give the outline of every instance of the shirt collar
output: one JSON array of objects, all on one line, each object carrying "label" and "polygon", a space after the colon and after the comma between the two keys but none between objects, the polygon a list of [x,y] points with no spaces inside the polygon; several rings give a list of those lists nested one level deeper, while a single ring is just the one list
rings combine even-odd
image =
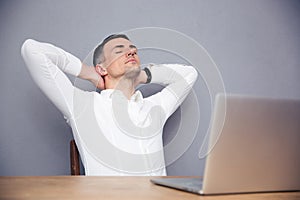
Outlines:
[{"label": "shirt collar", "polygon": [[[141,102],[143,100],[143,96],[141,92],[138,90],[136,91],[135,92],[132,96],[131,95],[130,101],[137,102]],[[100,94],[105,98],[110,99],[112,94],[115,90],[113,89],[105,89],[107,90],[102,90]]]},{"label": "shirt collar", "polygon": [[132,95],[130,100],[136,102],[141,102],[143,100],[143,96],[141,92],[138,90],[136,91],[134,91],[136,92]]}]

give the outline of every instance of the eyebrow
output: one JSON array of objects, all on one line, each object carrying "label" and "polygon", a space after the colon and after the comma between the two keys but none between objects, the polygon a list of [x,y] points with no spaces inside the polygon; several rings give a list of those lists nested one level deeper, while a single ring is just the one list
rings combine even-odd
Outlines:
[{"label": "eyebrow", "polygon": [[[125,46],[123,45],[115,45],[117,46],[113,47],[112,51],[113,50],[116,48],[125,48]],[[137,47],[136,46],[131,44],[132,45],[129,45],[130,50],[131,49],[133,48],[137,49]]]}]

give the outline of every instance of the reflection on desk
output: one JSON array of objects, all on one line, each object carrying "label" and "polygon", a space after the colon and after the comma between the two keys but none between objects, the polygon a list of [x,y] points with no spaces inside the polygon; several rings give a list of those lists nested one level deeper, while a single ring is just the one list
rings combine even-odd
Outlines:
[{"label": "reflection on desk", "polygon": [[168,200],[185,199],[199,199],[224,200],[228,199],[232,200],[236,199],[241,200],[245,199],[250,200],[270,199],[274,200],[278,199],[283,200],[287,200],[300,199],[300,192],[286,192],[264,193],[241,194],[231,195],[200,196],[198,195],[160,186],[155,185],[150,182],[151,177],[98,177],[76,176],[47,176],[43,177],[0,177],[0,199],[52,199],[82,199],[86,200],[91,199],[120,199],[124,200],[141,199],[145,200],[152,199],[164,199]]}]

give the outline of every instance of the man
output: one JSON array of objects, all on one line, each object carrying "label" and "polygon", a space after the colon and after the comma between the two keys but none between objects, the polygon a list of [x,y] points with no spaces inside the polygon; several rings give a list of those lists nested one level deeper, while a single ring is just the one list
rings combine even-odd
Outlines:
[{"label": "man", "polygon": [[[22,55],[32,77],[41,89],[63,114],[72,129],[85,169],[85,175],[150,175],[157,176],[166,175],[163,151],[162,136],[163,126],[169,116],[177,109],[189,92],[197,77],[197,73],[194,67],[178,65],[153,65],[141,70],[139,57],[135,46],[126,35],[116,34],[106,38],[94,51],[93,63],[94,67],[87,66],[74,56],[67,52],[50,44],[42,43],[29,39],[25,41],[22,47]],[[72,85],[65,72],[91,82],[98,88],[103,90],[99,93],[83,91]],[[163,84],[165,87],[162,91],[144,99],[140,91],[135,91],[136,85],[151,83]]]}]

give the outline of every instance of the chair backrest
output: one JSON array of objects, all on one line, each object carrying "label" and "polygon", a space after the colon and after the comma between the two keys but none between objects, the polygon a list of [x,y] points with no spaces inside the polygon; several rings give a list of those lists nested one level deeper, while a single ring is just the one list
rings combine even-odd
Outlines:
[{"label": "chair backrest", "polygon": [[70,161],[71,175],[80,175],[80,166],[79,155],[78,148],[77,147],[74,139],[73,138],[70,142]]}]

